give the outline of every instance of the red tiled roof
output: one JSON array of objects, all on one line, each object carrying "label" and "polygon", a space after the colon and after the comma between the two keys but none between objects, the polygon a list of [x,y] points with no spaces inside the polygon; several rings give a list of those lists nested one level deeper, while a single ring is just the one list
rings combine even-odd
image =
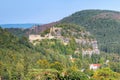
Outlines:
[{"label": "red tiled roof", "polygon": [[91,65],[99,67],[102,65],[99,64],[91,64]]}]

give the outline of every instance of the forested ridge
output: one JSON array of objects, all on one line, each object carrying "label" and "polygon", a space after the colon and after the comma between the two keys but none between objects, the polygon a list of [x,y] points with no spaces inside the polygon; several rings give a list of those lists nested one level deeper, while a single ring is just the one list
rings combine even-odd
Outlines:
[{"label": "forested ridge", "polygon": [[[110,53],[109,54],[101,51],[100,54],[92,54],[91,56],[87,55],[82,56],[82,49],[92,49],[91,43],[89,46],[88,44],[92,42],[88,40],[92,40],[91,41],[95,39],[95,37],[87,31],[86,31],[84,27],[73,24],[69,24],[63,23],[65,24],[58,24],[54,25],[55,31],[50,33],[56,37],[52,39],[50,39],[36,40],[31,43],[32,42],[29,42],[28,38],[22,36],[18,37],[12,34],[5,29],[0,28],[0,78],[3,80],[71,80],[69,79],[78,80],[96,80],[100,79],[100,80],[104,79],[108,79],[119,80],[120,78],[120,68],[119,70],[120,64],[120,57],[118,54]],[[99,64],[102,66],[97,70],[90,70],[89,65],[91,64]],[[89,42],[86,44],[79,43],[81,44],[76,43],[75,39],[79,39],[80,38],[81,39]],[[38,34],[44,36],[49,33],[51,28],[49,28],[44,31]],[[63,43],[65,42],[63,41],[67,42],[67,45]],[[106,65],[106,60],[107,62],[109,59],[109,61]],[[34,45],[32,44],[37,43]],[[60,38],[58,37],[61,36]]]},{"label": "forested ridge", "polygon": [[79,11],[61,20],[62,23],[72,23],[83,26],[95,36],[99,44],[100,49],[105,52],[110,53],[120,53],[120,34],[119,36],[120,30],[120,12],[107,10],[82,10],[84,11]]}]

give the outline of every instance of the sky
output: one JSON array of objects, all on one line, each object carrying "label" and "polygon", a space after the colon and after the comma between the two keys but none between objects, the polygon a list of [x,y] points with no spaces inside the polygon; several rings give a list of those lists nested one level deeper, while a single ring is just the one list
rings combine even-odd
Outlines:
[{"label": "sky", "polygon": [[96,9],[107,10],[111,10],[120,11],[120,0],[0,0],[0,24],[10,24],[27,23],[38,23],[42,24],[47,23],[54,22],[59,20],[74,13],[78,11],[89,9]]}]

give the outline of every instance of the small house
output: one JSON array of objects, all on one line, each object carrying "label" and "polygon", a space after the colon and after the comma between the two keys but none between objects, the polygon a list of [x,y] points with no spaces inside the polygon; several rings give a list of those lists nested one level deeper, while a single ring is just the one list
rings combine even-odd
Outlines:
[{"label": "small house", "polygon": [[100,68],[101,65],[99,64],[90,64],[90,70],[98,70],[96,69]]}]

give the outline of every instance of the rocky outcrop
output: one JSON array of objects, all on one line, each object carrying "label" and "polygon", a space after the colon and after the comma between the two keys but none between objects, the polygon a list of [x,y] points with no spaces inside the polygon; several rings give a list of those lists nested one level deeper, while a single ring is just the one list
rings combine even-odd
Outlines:
[{"label": "rocky outcrop", "polygon": [[92,47],[92,49],[82,49],[82,54],[83,56],[88,54],[89,55],[91,56],[93,54],[100,54],[100,50],[98,49],[98,45],[96,40],[92,40],[94,41],[90,41],[92,42],[90,43]]},{"label": "rocky outcrop", "polygon": [[[32,35],[34,34],[30,35],[29,34],[29,38],[30,42],[32,42],[36,40],[36,41],[40,41],[44,39],[57,39],[61,40],[61,41],[64,45],[68,45],[71,39],[71,36],[73,36],[75,41],[76,45],[81,45],[82,46],[82,50],[79,48],[78,47],[76,52],[75,50],[75,53],[79,53],[81,51],[82,52],[82,56],[86,55],[90,55],[91,56],[93,54],[100,54],[100,52],[98,48],[97,40],[96,40],[93,38],[88,37],[92,35],[88,32],[86,31],[77,32],[67,29],[68,33],[69,31],[69,36],[67,37],[62,35],[63,30],[65,32],[67,31],[60,27],[56,27],[52,26],[54,27],[49,28],[49,32],[44,35],[45,36],[37,35]],[[68,34],[67,32],[66,34]]]}]

